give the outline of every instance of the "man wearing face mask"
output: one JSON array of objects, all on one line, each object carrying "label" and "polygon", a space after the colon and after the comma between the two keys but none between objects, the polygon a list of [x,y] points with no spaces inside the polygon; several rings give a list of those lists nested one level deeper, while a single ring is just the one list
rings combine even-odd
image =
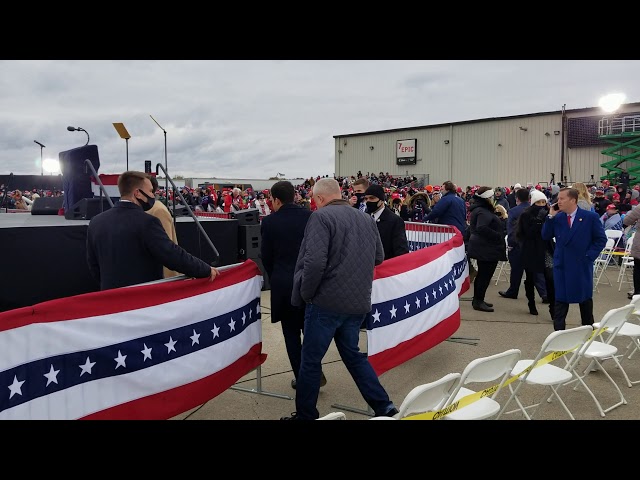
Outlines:
[{"label": "man wearing face mask", "polygon": [[121,199],[111,208],[93,217],[89,224],[87,235],[87,260],[90,273],[99,282],[100,290],[104,290],[154,281],[163,278],[163,266],[191,277],[215,279],[219,271],[202,260],[190,254],[171,240],[157,217],[147,214],[155,202],[152,183],[146,172],[128,171],[119,176],[118,184]]},{"label": "man wearing face mask", "polygon": [[384,202],[385,196],[382,186],[375,184],[368,187],[364,194],[364,198],[366,207],[366,212],[372,216],[376,223],[383,247],[385,260],[404,254],[409,252],[409,248],[405,228],[404,220],[393,212]]},{"label": "man wearing face mask", "polygon": [[366,207],[364,199],[364,194],[366,190],[369,186],[369,182],[366,178],[362,177],[354,181],[352,186],[353,187],[354,194],[350,197],[349,202],[353,207],[358,208],[361,212],[366,212]]}]

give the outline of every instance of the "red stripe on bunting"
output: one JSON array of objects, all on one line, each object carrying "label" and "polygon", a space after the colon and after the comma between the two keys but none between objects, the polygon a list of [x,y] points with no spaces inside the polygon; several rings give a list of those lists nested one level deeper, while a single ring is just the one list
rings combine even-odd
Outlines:
[{"label": "red stripe on bunting", "polygon": [[77,319],[123,312],[145,308],[179,300],[225,288],[250,279],[261,274],[256,263],[249,259],[242,264],[222,272],[211,282],[207,279],[188,279],[142,286],[126,287],[62,298],[40,303],[30,307],[25,307],[0,313],[0,332],[36,323],[44,323]]}]

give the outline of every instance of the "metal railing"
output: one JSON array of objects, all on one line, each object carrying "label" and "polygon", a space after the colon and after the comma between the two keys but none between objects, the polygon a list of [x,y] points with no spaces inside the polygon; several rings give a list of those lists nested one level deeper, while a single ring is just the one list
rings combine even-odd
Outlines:
[{"label": "metal railing", "polygon": [[418,250],[448,241],[456,234],[457,229],[449,225],[414,222],[405,222],[405,230],[410,252]]},{"label": "metal railing", "polygon": [[605,135],[616,135],[636,133],[640,133],[640,116],[636,115],[637,116],[613,117],[614,118],[606,117],[602,118],[599,122],[598,132],[600,136]]},{"label": "metal railing", "polygon": [[[220,256],[218,251],[210,238],[200,223],[198,218],[190,208],[185,209],[195,222],[201,234],[202,234],[213,251],[216,259],[212,262],[212,266],[217,266],[220,260]],[[188,203],[182,194],[168,174],[162,163],[158,163],[156,166],[156,175],[162,170],[168,182],[170,182],[174,190],[173,201],[173,206],[174,212],[176,207],[175,196],[177,193],[185,206]],[[175,228],[176,218],[174,215],[173,219]]]},{"label": "metal railing", "polygon": [[90,159],[85,159],[85,164],[91,171],[95,179],[99,186],[101,194],[100,193],[101,203],[102,207],[102,196],[103,193],[112,209],[114,205],[104,186],[97,173]]}]

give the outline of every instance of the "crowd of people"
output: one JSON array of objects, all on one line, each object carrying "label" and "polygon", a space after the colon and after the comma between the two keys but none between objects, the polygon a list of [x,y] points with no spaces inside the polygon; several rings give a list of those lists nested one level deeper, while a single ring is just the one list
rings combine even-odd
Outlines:
[{"label": "crowd of people", "polygon": [[[276,181],[272,187],[258,192],[236,188],[220,191],[210,186],[195,188],[183,187],[175,200],[196,211],[227,213],[255,208],[261,216],[261,255],[272,289],[272,322],[281,322],[286,348],[294,376],[290,385],[296,390],[296,412],[285,419],[315,419],[320,415],[315,406],[320,388],[327,383],[320,363],[331,341],[335,341],[341,356],[365,400],[378,416],[392,416],[398,413],[358,345],[358,332],[371,308],[371,284],[375,266],[385,260],[410,253],[404,222],[419,222],[454,226],[463,234],[473,286],[472,308],[482,312],[494,312],[494,304],[487,302],[486,293],[500,261],[511,264],[509,288],[498,293],[504,298],[517,299],[522,277],[530,315],[538,315],[535,292],[548,307],[554,330],[563,330],[570,303],[579,305],[583,325],[593,325],[593,268],[607,241],[606,230],[622,230],[620,249],[631,238],[640,219],[640,185],[611,185],[606,180],[595,186],[577,182],[570,186],[556,185],[459,186],[448,180],[439,185],[421,185],[417,178],[359,172],[351,177],[310,177],[296,187],[288,181]],[[174,200],[172,192],[164,192],[152,176],[139,172],[124,172],[117,183],[122,197],[115,207],[91,219],[87,243],[89,268],[104,290],[149,281],[180,273],[213,281],[219,271],[185,252],[177,243],[166,204]],[[2,191],[3,207],[27,210],[38,196],[55,196],[63,193],[28,190]],[[126,237],[128,245],[137,245],[133,238],[148,239],[140,249],[121,255],[117,264],[109,252]],[[631,252],[635,260],[632,295],[640,293],[640,241]]]}]

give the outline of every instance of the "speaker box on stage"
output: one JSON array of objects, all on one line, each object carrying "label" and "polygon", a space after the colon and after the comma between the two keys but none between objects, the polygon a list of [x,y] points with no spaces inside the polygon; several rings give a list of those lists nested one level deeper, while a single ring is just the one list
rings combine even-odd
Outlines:
[{"label": "speaker box on stage", "polygon": [[57,215],[59,211],[63,206],[63,196],[56,197],[40,197],[35,199],[31,207],[31,215]]},{"label": "speaker box on stage", "polygon": [[254,225],[259,224],[259,209],[246,209],[238,211],[235,212],[231,211],[231,217],[238,220],[238,225]]},{"label": "speaker box on stage", "polygon": [[149,160],[145,160],[144,165],[144,169],[145,173],[150,174],[151,172],[151,161]]},{"label": "speaker box on stage", "polygon": [[238,228],[238,255],[241,260],[251,259],[255,259],[259,257],[261,245],[261,239],[260,224],[256,225],[240,225]]},{"label": "speaker box on stage", "polygon": [[64,197],[63,206],[66,214],[77,202],[84,198],[94,198],[91,179],[92,173],[85,161],[89,160],[96,172],[99,170],[100,164],[97,145],[86,145],[59,153],[59,159],[60,167],[63,177],[63,185]]},{"label": "speaker box on stage", "polygon": [[95,197],[93,198],[84,198],[74,204],[69,210],[65,211],[65,218],[69,220],[89,220],[103,211],[105,211],[111,208],[107,199],[103,197]]}]

